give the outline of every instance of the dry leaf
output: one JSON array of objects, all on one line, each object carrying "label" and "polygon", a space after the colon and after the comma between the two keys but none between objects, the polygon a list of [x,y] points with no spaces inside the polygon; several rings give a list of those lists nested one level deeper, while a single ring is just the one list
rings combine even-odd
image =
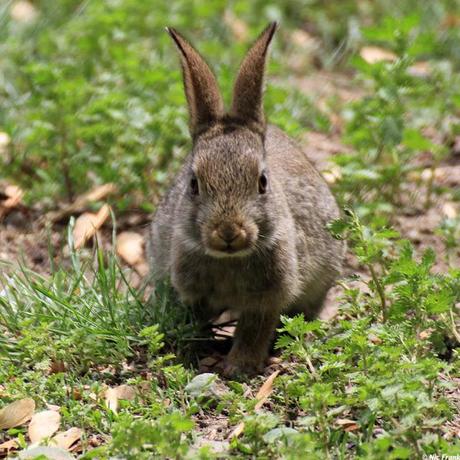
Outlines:
[{"label": "dry leaf", "polygon": [[35,403],[33,399],[29,398],[25,398],[14,402],[6,406],[0,410],[0,429],[9,429],[14,427],[19,426],[30,420],[35,410]]},{"label": "dry leaf", "polygon": [[20,0],[13,3],[10,10],[10,14],[13,19],[18,22],[23,22],[25,23],[33,21],[38,16],[38,12],[32,3],[24,0]]},{"label": "dry leaf", "polygon": [[18,448],[19,446],[17,442],[17,439],[11,439],[7,441],[0,444],[0,454],[8,453],[10,451]]},{"label": "dry leaf", "polygon": [[93,230],[95,225],[97,221],[97,215],[93,213],[85,213],[76,218],[75,225],[73,231],[73,236],[74,240],[75,248],[78,248],[84,244],[89,237],[90,233],[94,236]]},{"label": "dry leaf", "polygon": [[46,405],[47,409],[52,411],[59,412],[61,408],[61,406],[50,404],[47,403]]},{"label": "dry leaf", "polygon": [[452,14],[447,14],[442,23],[442,26],[445,28],[451,28],[458,27],[460,24],[460,16]]},{"label": "dry leaf", "polygon": [[431,71],[431,69],[429,63],[425,61],[421,61],[416,63],[409,67],[408,72],[411,75],[415,77],[426,77],[430,75]]},{"label": "dry leaf", "polygon": [[134,268],[139,275],[143,277],[144,277],[149,273],[150,269],[149,264],[144,261],[135,265]]},{"label": "dry leaf", "polygon": [[435,179],[442,179],[443,175],[443,170],[440,168],[436,168],[435,167],[434,172],[432,168],[425,168],[421,173],[420,177],[422,181],[427,182],[431,181],[433,178],[433,174]]},{"label": "dry leaf", "polygon": [[44,439],[48,438],[54,434],[59,428],[61,417],[59,413],[55,411],[51,410],[47,410],[34,414],[29,425],[28,431],[28,435],[32,444],[38,443]]},{"label": "dry leaf", "polygon": [[359,429],[359,427],[358,422],[350,419],[337,419],[335,423],[343,428],[344,431],[349,432]]},{"label": "dry leaf", "polygon": [[108,408],[112,410],[113,412],[117,412],[118,406],[118,400],[126,400],[130,401],[134,400],[136,394],[136,390],[132,387],[128,385],[120,385],[120,386],[112,388],[107,389],[105,396],[106,403]]},{"label": "dry leaf", "polygon": [[108,183],[94,188],[75,202],[81,205],[81,202],[87,203],[92,202],[99,201],[105,198],[109,195],[115,193],[117,189],[116,185],[112,183]]},{"label": "dry leaf", "polygon": [[77,218],[73,232],[74,244],[75,249],[81,248],[88,240],[92,238],[101,227],[110,215],[110,207],[106,204],[104,204],[97,214],[85,213]]},{"label": "dry leaf", "polygon": [[[260,409],[272,392],[273,390],[273,383],[280,371],[276,370],[271,374],[261,387],[257,393],[256,398],[258,401],[254,409],[256,410]],[[231,439],[240,436],[243,431],[245,426],[244,422],[240,422],[231,433],[229,437]]]},{"label": "dry leaf", "polygon": [[430,328],[424,331],[421,331],[418,336],[420,340],[424,340],[428,339],[431,335],[433,331],[434,330]]},{"label": "dry leaf", "polygon": [[369,333],[368,336],[369,341],[374,344],[378,345],[383,343],[383,340],[379,337],[372,333]]},{"label": "dry leaf", "polygon": [[236,438],[240,436],[244,430],[244,426],[245,426],[244,422],[240,422],[231,433],[230,432],[229,439],[231,439]]},{"label": "dry leaf", "polygon": [[257,393],[256,398],[258,402],[255,407],[255,411],[256,410],[260,409],[272,392],[273,390],[273,383],[280,371],[278,370],[277,370],[272,373],[264,383]]},{"label": "dry leaf", "polygon": [[340,426],[345,426],[358,423],[354,420],[348,419],[337,419],[335,423]]},{"label": "dry leaf", "polygon": [[1,208],[4,208],[6,214],[6,211],[19,205],[24,194],[24,193],[20,187],[13,185],[9,185],[5,187],[3,194],[7,197],[0,204],[0,218],[2,213]]},{"label": "dry leaf", "polygon": [[53,222],[58,222],[68,215],[75,214],[82,212],[86,207],[89,203],[99,201],[105,198],[109,195],[115,193],[117,189],[116,185],[112,183],[108,183],[100,186],[98,186],[85,194],[77,198],[75,202],[58,211],[53,212],[49,214],[45,217]]},{"label": "dry leaf", "polygon": [[378,47],[372,46],[365,46],[360,51],[360,56],[367,62],[371,64],[383,61],[394,62],[398,57],[392,52]]},{"label": "dry leaf", "polygon": [[227,9],[224,14],[224,20],[225,24],[229,27],[234,36],[236,40],[242,42],[247,40],[248,34],[248,27],[246,23],[240,19],[229,9]]},{"label": "dry leaf", "polygon": [[457,216],[457,212],[456,208],[454,204],[450,202],[447,202],[443,204],[442,209],[443,212],[446,217],[450,219],[455,219]]},{"label": "dry leaf", "polygon": [[356,424],[350,424],[352,425],[347,425],[344,429],[344,431],[349,432],[354,431],[359,429],[359,426]]},{"label": "dry leaf", "polygon": [[117,238],[116,244],[116,248],[117,254],[125,260],[129,265],[134,266],[143,262],[144,260],[144,240],[143,236],[137,233],[133,232],[126,231],[119,234]]},{"label": "dry leaf", "polygon": [[6,146],[7,148],[9,144],[11,139],[10,140],[10,136],[6,133],[4,132],[0,132],[0,153],[1,153],[6,150]]},{"label": "dry leaf", "polygon": [[328,184],[333,184],[335,183],[342,178],[342,174],[340,168],[336,167],[332,167],[327,170],[322,172],[322,174],[324,178]]},{"label": "dry leaf", "polygon": [[66,367],[64,362],[61,360],[52,360],[49,367],[49,373],[52,374],[58,373],[62,373],[66,371]]},{"label": "dry leaf", "polygon": [[296,45],[303,48],[310,48],[314,46],[316,46],[316,39],[310,34],[304,30],[300,29],[296,29],[291,33],[290,37],[292,42]]},{"label": "dry leaf", "polygon": [[50,444],[61,448],[66,450],[70,449],[72,445],[80,439],[83,433],[81,429],[76,427],[72,427],[66,431],[57,434],[51,439]]}]

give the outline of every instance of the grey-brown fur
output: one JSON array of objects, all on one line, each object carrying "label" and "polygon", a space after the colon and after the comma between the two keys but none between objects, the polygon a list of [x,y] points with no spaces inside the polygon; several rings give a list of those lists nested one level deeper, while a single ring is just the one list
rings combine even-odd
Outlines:
[{"label": "grey-brown fur", "polygon": [[[325,296],[340,272],[345,248],[344,243],[333,238],[326,228],[327,223],[339,216],[338,207],[326,183],[295,143],[277,127],[265,125],[262,102],[262,87],[266,53],[276,25],[272,24],[260,36],[244,60],[237,78],[232,109],[229,115],[223,113],[216,91],[215,79],[198,53],[175,30],[169,30],[181,52],[194,146],[172,187],[159,206],[151,227],[150,249],[152,271],[155,279],[170,278],[184,303],[198,310],[205,318],[225,309],[235,310],[240,316],[232,349],[227,357],[225,369],[226,374],[259,372],[263,365],[281,312],[302,312],[309,318],[315,317],[320,310]],[[260,186],[264,170],[268,179],[268,189]],[[199,195],[193,195],[192,180],[196,177]],[[220,243],[229,250],[216,250]]]}]

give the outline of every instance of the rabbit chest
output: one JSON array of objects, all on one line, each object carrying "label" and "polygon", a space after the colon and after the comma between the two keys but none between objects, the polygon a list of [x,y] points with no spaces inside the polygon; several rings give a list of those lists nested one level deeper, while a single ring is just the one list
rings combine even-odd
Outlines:
[{"label": "rabbit chest", "polygon": [[204,301],[212,308],[218,310],[228,308],[239,310],[251,308],[258,309],[271,308],[275,305],[287,304],[295,291],[296,267],[292,261],[280,259],[281,255],[275,249],[270,253],[265,253],[263,257],[255,255],[243,258],[214,259],[207,256],[197,257],[186,260],[182,259],[175,264],[172,274],[172,283],[178,291],[184,302],[191,304]]}]

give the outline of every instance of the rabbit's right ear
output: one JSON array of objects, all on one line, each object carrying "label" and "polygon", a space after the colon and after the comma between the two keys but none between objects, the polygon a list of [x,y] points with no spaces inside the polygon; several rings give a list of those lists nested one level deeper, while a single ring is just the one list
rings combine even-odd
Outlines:
[{"label": "rabbit's right ear", "polygon": [[215,121],[222,117],[224,111],[222,98],[215,77],[206,62],[187,40],[183,37],[174,29],[167,27],[167,31],[173,39],[181,55],[181,60],[183,73],[185,92],[188,104],[190,116],[190,130],[193,137]]}]

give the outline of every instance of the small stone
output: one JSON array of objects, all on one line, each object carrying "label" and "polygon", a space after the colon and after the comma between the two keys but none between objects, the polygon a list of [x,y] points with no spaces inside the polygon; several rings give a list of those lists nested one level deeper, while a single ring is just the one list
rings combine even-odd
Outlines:
[{"label": "small stone", "polygon": [[30,448],[19,453],[17,457],[21,460],[25,460],[34,459],[38,457],[42,457],[51,460],[73,460],[74,458],[72,455],[62,449],[54,447],[39,446],[39,447]]},{"label": "small stone", "polygon": [[227,388],[218,378],[217,374],[213,373],[204,373],[196,376],[189,382],[185,388],[185,392],[194,397],[219,397],[227,392]]},{"label": "small stone", "polygon": [[298,431],[292,428],[286,427],[279,427],[281,428],[276,428],[269,431],[263,436],[263,440],[267,443],[272,443],[278,440],[287,439],[288,439],[293,436],[297,435],[300,433]]}]

